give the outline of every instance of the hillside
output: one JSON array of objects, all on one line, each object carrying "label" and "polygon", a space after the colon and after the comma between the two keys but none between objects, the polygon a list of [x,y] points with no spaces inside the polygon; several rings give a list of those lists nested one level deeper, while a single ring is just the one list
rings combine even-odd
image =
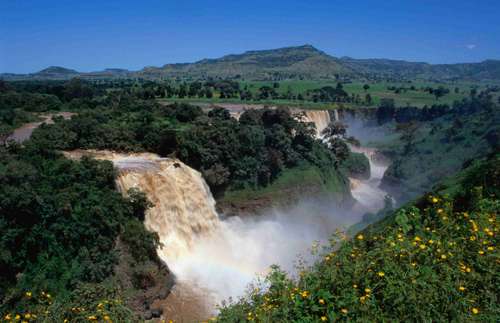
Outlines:
[{"label": "hillside", "polygon": [[303,45],[305,46],[283,48],[271,50],[251,51],[236,55],[228,55],[218,59],[205,59],[192,64],[172,64],[166,65],[160,68],[149,68],[139,72],[140,75],[148,76],[153,75],[166,75],[172,77],[207,78],[235,78],[239,77],[247,79],[276,79],[303,78],[310,79],[317,78],[321,79],[326,78],[334,78],[336,74],[341,75],[354,75],[353,71],[341,64],[337,59],[322,52],[310,45]]},{"label": "hillside", "polygon": [[221,322],[255,321],[260,322],[331,322],[342,321],[365,322],[374,320],[391,322],[400,321],[436,322],[453,321],[461,322],[470,321],[492,322],[498,320],[498,254],[497,250],[499,174],[498,156],[475,162],[441,190],[423,196],[416,202],[399,209],[383,221],[369,227],[351,239],[339,234],[332,238],[331,245],[320,252],[317,263],[310,267],[302,268],[300,278],[294,280],[278,268],[274,268],[264,283],[265,289],[252,288],[245,298],[225,305],[216,321]]},{"label": "hillside", "polygon": [[500,60],[487,60],[482,62],[476,63],[438,64],[434,65],[422,62],[409,62],[401,60],[379,59],[356,59],[345,57],[340,59],[343,65],[362,75],[381,78],[385,77],[394,78],[400,78],[434,80],[496,80],[500,79]]},{"label": "hillside", "polygon": [[134,72],[122,69],[110,69],[87,73],[83,73],[60,67],[51,67],[32,74],[14,74],[10,73],[0,74],[0,79],[11,80],[40,79],[69,79],[77,76],[83,78],[93,79],[112,78],[131,78],[162,79],[166,78],[197,79],[217,78],[226,79],[267,80],[300,79],[316,80],[323,79],[340,79],[386,78],[407,79],[443,80],[500,80],[500,60],[488,60],[477,63],[443,64],[435,65],[427,63],[385,59],[356,59],[347,57],[337,58],[317,49],[310,45],[297,46],[266,50],[248,51],[241,54],[229,55],[214,59],[204,59],[194,63],[168,64],[161,67],[146,67],[141,70]]}]

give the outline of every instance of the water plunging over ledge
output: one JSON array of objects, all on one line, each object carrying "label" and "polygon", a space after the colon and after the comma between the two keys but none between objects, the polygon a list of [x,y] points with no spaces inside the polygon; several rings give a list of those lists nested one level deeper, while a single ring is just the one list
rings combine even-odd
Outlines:
[{"label": "water plunging over ledge", "polygon": [[[158,233],[162,245],[157,251],[160,258],[166,262],[176,277],[176,284],[167,299],[155,303],[164,309],[165,318],[179,320],[201,321],[214,313],[217,304],[230,297],[236,298],[243,295],[249,283],[266,274],[271,264],[277,264],[287,271],[293,273],[299,255],[307,261],[313,260],[309,250],[315,241],[326,243],[336,228],[345,228],[360,221],[364,212],[377,210],[382,207],[385,192],[377,188],[386,166],[375,159],[375,150],[368,148],[352,148],[357,152],[362,152],[369,157],[372,176],[369,180],[352,180],[352,193],[358,203],[353,211],[339,209],[330,201],[322,205],[305,201],[288,211],[273,210],[256,217],[236,217],[222,218],[215,212],[215,202],[209,189],[200,173],[176,159],[162,158],[152,153],[124,154],[107,151],[76,151],[64,153],[71,158],[79,158],[83,155],[89,155],[97,159],[112,161],[119,172],[116,180],[118,189],[125,194],[129,188],[137,188],[145,193],[154,206],[146,212],[144,223],[147,229]],[[318,130],[327,125],[331,117],[326,111],[306,116],[316,124]]]},{"label": "water plunging over ledge", "polygon": [[[155,206],[146,212],[144,223],[147,229],[158,233],[163,246],[158,249],[158,254],[168,265],[176,277],[177,283],[169,297],[160,303],[164,309],[166,317],[181,319],[188,317],[198,320],[204,319],[213,313],[216,304],[230,297],[238,297],[243,295],[248,285],[259,275],[266,275],[271,264],[278,264],[287,271],[293,272],[300,254],[306,260],[312,260],[309,250],[315,241],[327,242],[334,229],[350,226],[361,219],[359,215],[346,213],[326,204],[321,207],[314,203],[304,202],[286,213],[276,209],[257,217],[233,217],[222,219],[215,212],[215,202],[201,174],[176,159],[161,158],[154,154],[122,154],[105,151],[74,151],[65,153],[68,157],[76,159],[86,154],[98,159],[112,161],[118,170],[117,187],[124,193],[131,188],[138,188],[144,192]],[[198,313],[191,313],[194,309],[186,304],[187,300],[196,303]],[[182,313],[183,309],[190,313]]]},{"label": "water plunging over ledge", "polygon": [[363,147],[357,147],[351,146],[351,151],[358,153],[363,153],[368,158],[370,167],[370,178],[367,180],[361,180],[350,178],[351,184],[351,192],[353,196],[359,204],[360,210],[364,210],[366,212],[376,212],[384,207],[384,201],[385,197],[388,193],[380,188],[382,178],[389,165],[386,163],[377,159],[377,150],[373,148]]}]

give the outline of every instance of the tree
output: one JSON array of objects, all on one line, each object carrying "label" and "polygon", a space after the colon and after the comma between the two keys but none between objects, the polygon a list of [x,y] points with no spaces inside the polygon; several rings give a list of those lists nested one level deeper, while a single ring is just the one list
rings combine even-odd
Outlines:
[{"label": "tree", "polygon": [[331,150],[338,160],[339,164],[346,160],[349,156],[350,151],[348,146],[347,145],[342,139],[336,137],[332,137],[328,142],[330,150]]},{"label": "tree", "polygon": [[347,129],[347,125],[343,124],[342,122],[334,121],[335,122],[330,122],[328,126],[322,131],[322,135],[324,135],[326,139],[327,138],[337,137],[341,138],[345,138],[346,133]]},{"label": "tree", "polygon": [[154,206],[148,199],[145,193],[136,188],[130,188],[127,192],[128,199],[134,216],[141,221],[143,221],[146,210]]},{"label": "tree", "polygon": [[11,128],[4,125],[0,124],[0,145],[4,144],[6,140],[11,133]]},{"label": "tree", "polygon": [[187,96],[187,85],[185,84],[181,84],[180,89],[179,87],[178,97],[181,98],[185,98],[183,97]]},{"label": "tree", "polygon": [[223,120],[229,120],[231,117],[229,110],[226,109],[222,107],[216,107],[214,108],[208,112],[208,116],[211,118],[213,118]]},{"label": "tree", "polygon": [[370,94],[368,92],[365,97],[365,101],[367,105],[371,105],[372,103],[372,98]]},{"label": "tree", "polygon": [[419,127],[419,124],[413,121],[409,122],[403,123],[399,123],[396,127],[396,131],[401,133],[401,135],[400,139],[405,143],[404,150],[404,155],[406,155],[410,153],[413,148],[414,143],[416,136],[417,131]]},{"label": "tree", "polygon": [[394,100],[392,99],[383,98],[381,101],[380,106],[377,110],[376,115],[379,125],[381,125],[392,120],[394,117],[395,111],[395,107]]},{"label": "tree", "polygon": [[363,88],[365,92],[371,87],[367,84],[364,84],[363,87]]}]

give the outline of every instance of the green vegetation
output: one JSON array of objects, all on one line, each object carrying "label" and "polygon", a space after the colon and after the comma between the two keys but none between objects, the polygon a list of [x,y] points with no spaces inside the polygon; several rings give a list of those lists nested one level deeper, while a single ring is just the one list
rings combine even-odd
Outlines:
[{"label": "green vegetation", "polygon": [[[242,299],[223,305],[217,321],[224,322],[256,321],[263,322],[371,321],[375,318],[382,321],[496,321],[500,311],[498,305],[499,285],[497,272],[498,266],[498,222],[500,174],[499,170],[500,156],[496,155],[487,160],[480,161],[464,171],[451,187],[424,196],[417,201],[398,210],[381,222],[371,226],[347,241],[345,235],[338,233],[332,237],[330,246],[319,253],[320,259],[310,267],[300,268],[300,278],[292,279],[276,266],[261,286],[257,285]],[[448,191],[454,191],[453,195],[441,195]]]},{"label": "green vegetation", "polygon": [[[238,122],[222,107],[208,111],[186,103],[169,103],[170,100],[205,100],[209,102],[290,102],[311,107],[373,105],[379,108],[362,110],[373,122],[395,131],[378,147],[394,161],[384,177],[384,184],[404,199],[413,198],[425,192],[442,178],[468,166],[457,178],[450,178],[433,193],[395,212],[389,198],[384,209],[374,214],[368,214],[350,232],[368,227],[353,240],[345,241],[345,235],[334,236],[330,247],[321,254],[323,259],[309,268],[302,268],[299,279],[290,279],[277,268],[268,276],[267,288],[255,291],[243,299],[223,306],[219,320],[224,321],[258,321],[379,320],[493,320],[499,315],[496,240],[498,229],[498,157],[490,153],[499,149],[498,87],[482,85],[471,89],[469,84],[363,80],[355,84],[339,76],[333,81],[290,81],[206,80],[202,82],[125,80],[96,81],[0,82],[0,139],[4,139],[14,128],[46,111],[71,111],[77,113],[69,120],[54,118],[55,124],[40,126],[22,146],[9,142],[0,147],[0,313],[9,320],[52,322],[77,321],[138,321],[136,314],[152,303],[143,292],[155,284],[166,286],[170,283],[158,278],[160,272],[169,272],[156,256],[157,236],[146,231],[142,223],[145,210],[150,206],[143,193],[133,190],[125,198],[115,191],[115,171],[111,163],[84,158],[79,162],[66,160],[59,151],[78,149],[105,149],[126,152],[147,151],[178,158],[201,172],[220,202],[235,203],[256,198],[271,201],[294,198],[292,194],[324,193],[340,199],[349,197],[347,176],[369,178],[369,163],[365,156],[350,152],[347,143],[356,144],[340,123],[333,123],[324,131],[326,144],[314,138],[315,129],[296,120],[287,108],[251,110],[242,113]],[[54,68],[45,72],[71,74],[75,72]],[[472,161],[489,154],[489,159],[479,162]],[[282,64],[295,64],[292,57]],[[269,76],[279,79],[283,74]]]},{"label": "green vegetation", "polygon": [[[59,154],[30,142],[23,148],[11,144],[8,148],[0,147],[0,210],[1,214],[0,223],[0,270],[1,274],[0,287],[0,312],[31,313],[39,316],[41,321],[61,321],[65,318],[83,317],[88,310],[72,311],[73,303],[83,308],[88,304],[96,304],[104,299],[111,301],[100,315],[111,315],[116,318],[130,317],[130,311],[114,301],[123,297],[118,283],[111,281],[120,256],[115,246],[121,234],[125,236],[124,242],[136,251],[143,250],[143,258],[133,260],[138,264],[150,261],[161,266],[155,251],[158,241],[154,234],[146,231],[137,218],[142,216],[147,205],[137,192],[133,193],[134,198],[124,199],[115,189],[115,172],[111,163],[83,158],[81,162],[69,161]],[[50,313],[45,313],[46,307],[50,308]]]},{"label": "green vegetation", "polygon": [[69,110],[76,112],[72,119],[54,118],[54,124],[40,126],[22,146],[12,142],[0,146],[0,310],[4,318],[46,322],[83,321],[138,321],[137,314],[146,311],[153,299],[143,291],[158,285],[168,289],[172,278],[155,253],[159,237],[145,230],[143,222],[145,211],[150,205],[143,193],[133,190],[124,198],[115,188],[115,172],[112,163],[85,158],[78,162],[65,159],[60,151],[76,149],[106,149],[122,151],[152,151],[164,156],[175,156],[202,172],[215,193],[222,195],[225,191],[271,189],[290,182],[290,174],[299,174],[318,182],[325,191],[344,197],[349,195],[347,181],[336,167],[337,157],[314,137],[315,129],[296,120],[287,109],[267,109],[245,112],[237,123],[225,109],[213,109],[207,113],[198,107],[185,104],[160,105],[154,100],[144,99],[142,88],[112,88],[112,84],[94,84],[76,80],[66,82],[32,83],[28,82],[11,84],[0,95],[8,112],[24,113]]},{"label": "green vegetation", "polygon": [[296,120],[287,109],[267,109],[247,111],[241,115],[239,122],[232,118],[227,110],[219,108],[206,113],[198,107],[182,104],[163,106],[152,100],[139,100],[121,93],[118,101],[116,91],[105,98],[105,105],[98,105],[91,109],[82,109],[70,120],[57,119],[54,125],[46,125],[36,130],[33,134],[32,141],[41,146],[59,150],[88,149],[106,149],[122,151],[148,151],[157,153],[163,156],[176,156],[189,165],[201,171],[215,194],[222,194],[225,189],[262,188],[273,182],[284,169],[294,167],[302,163],[309,163],[317,166],[324,170],[335,164],[336,157],[319,142],[313,138],[314,129]]},{"label": "green vegetation", "polygon": [[[363,81],[350,81],[344,83],[332,80],[317,81],[297,80],[286,80],[278,82],[250,81],[233,82],[233,90],[229,92],[221,92],[220,84],[216,82],[197,83],[201,85],[200,92],[182,95],[177,94],[182,85],[189,88],[191,83],[172,83],[167,94],[159,96],[162,100],[168,102],[183,101],[183,102],[264,104],[271,105],[300,106],[314,108],[349,107],[376,107],[385,99],[392,99],[397,106],[410,106],[420,107],[436,105],[450,105],[455,101],[468,97],[470,91],[476,91],[488,88],[487,83],[480,86],[476,83],[458,82],[440,82],[422,81],[400,82],[372,81],[367,83]],[[336,92],[339,85],[344,92]],[[498,88],[498,85],[490,85],[489,88]],[[363,89],[365,85],[369,86],[368,90]],[[205,93],[210,93],[209,97]]]},{"label": "green vegetation", "polygon": [[366,180],[370,178],[370,166],[368,158],[364,154],[360,153],[355,153],[351,152],[348,157],[342,165],[342,168],[349,177]]},{"label": "green vegetation", "polygon": [[318,198],[327,196],[332,199],[342,202],[349,196],[348,185],[345,177],[341,176],[336,171],[322,171],[316,166],[307,164],[291,169],[287,169],[272,183],[264,188],[256,189],[251,188],[231,190],[226,191],[224,197],[217,202],[224,204],[226,203],[239,205],[249,201],[258,200],[265,201],[267,207],[277,204],[283,204],[287,202],[293,201],[293,199],[311,195],[311,193],[315,193]]},{"label": "green vegetation", "polygon": [[457,172],[464,164],[498,149],[500,126],[500,111],[497,105],[493,103],[490,93],[486,91],[459,102],[456,102],[451,109],[442,115],[424,122],[419,118],[405,118],[404,122],[398,123],[396,129],[400,136],[398,140],[389,142],[379,147],[392,157],[392,162],[383,179],[383,184],[393,194],[404,201],[415,197],[428,190],[441,179]]}]

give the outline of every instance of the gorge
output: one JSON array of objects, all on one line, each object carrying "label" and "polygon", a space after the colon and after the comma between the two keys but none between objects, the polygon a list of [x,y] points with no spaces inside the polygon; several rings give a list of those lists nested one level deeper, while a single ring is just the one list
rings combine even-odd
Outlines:
[{"label": "gorge", "polygon": [[[376,161],[374,149],[359,147],[352,150],[365,154],[370,162],[371,176],[368,180],[351,179],[352,195],[357,201],[352,208],[341,207],[332,201],[310,201],[306,196],[287,209],[271,208],[254,216],[226,216],[216,212],[214,199],[207,184],[200,173],[175,158],[166,158],[150,153],[119,153],[108,151],[84,150],[65,152],[66,157],[78,159],[87,154],[96,159],[112,161],[118,172],[116,186],[125,196],[130,189],[138,189],[146,194],[153,206],[146,212],[144,223],[147,229],[158,234],[161,244],[157,251],[158,255],[169,267],[175,275],[176,283],[169,296],[156,304],[164,309],[165,317],[181,320],[202,320],[215,313],[216,305],[227,299],[243,296],[248,286],[258,277],[263,278],[271,265],[276,264],[288,272],[294,273],[297,264],[301,261],[311,262],[314,258],[310,250],[314,244],[326,244],[331,234],[337,229],[343,230],[360,221],[365,211],[376,211],[383,206],[385,194],[378,186],[386,166]],[[307,111],[303,112],[303,121],[315,123],[318,137],[331,120],[329,111]],[[185,304],[198,304],[194,308]]]}]

